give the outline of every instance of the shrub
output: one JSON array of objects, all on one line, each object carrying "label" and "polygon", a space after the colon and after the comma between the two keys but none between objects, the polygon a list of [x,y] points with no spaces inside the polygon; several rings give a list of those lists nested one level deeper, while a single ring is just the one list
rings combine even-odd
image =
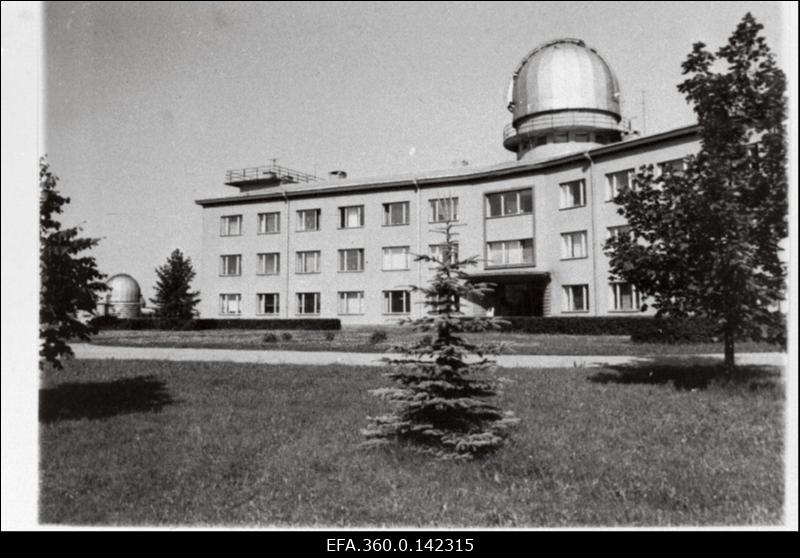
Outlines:
[{"label": "shrub", "polygon": [[262,339],[263,343],[272,343],[277,342],[278,338],[274,333],[268,332],[270,333],[266,333]]},{"label": "shrub", "polygon": [[282,340],[287,342],[292,340],[293,338],[292,334],[288,332],[283,332],[281,335]]},{"label": "shrub", "polygon": [[369,339],[371,344],[377,344],[381,342],[386,341],[387,337],[388,337],[385,331],[381,330],[377,330],[372,333]]},{"label": "shrub", "polygon": [[332,341],[335,339],[336,335],[334,332],[329,332],[331,331],[327,332],[326,332],[324,337],[326,341]]},{"label": "shrub", "polygon": [[99,316],[91,319],[91,324],[96,325],[99,329],[130,330],[203,330],[226,329],[261,329],[266,330],[287,329],[310,330],[341,330],[341,323],[339,319],[209,319],[175,320],[161,319],[153,317],[145,317],[130,319],[120,319],[114,316]]}]

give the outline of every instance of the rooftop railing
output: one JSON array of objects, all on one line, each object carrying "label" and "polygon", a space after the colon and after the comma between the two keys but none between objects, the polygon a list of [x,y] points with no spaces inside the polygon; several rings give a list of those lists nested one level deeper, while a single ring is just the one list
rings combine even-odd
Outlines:
[{"label": "rooftop railing", "polygon": [[315,175],[283,167],[273,163],[269,165],[237,169],[233,169],[226,171],[225,180],[226,184],[235,184],[252,181],[269,181],[274,180],[280,182],[309,182],[318,181],[321,179]]}]

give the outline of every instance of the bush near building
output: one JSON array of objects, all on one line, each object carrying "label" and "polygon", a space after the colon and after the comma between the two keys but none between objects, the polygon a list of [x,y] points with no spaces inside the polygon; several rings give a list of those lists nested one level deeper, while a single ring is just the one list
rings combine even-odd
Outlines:
[{"label": "bush near building", "polygon": [[340,319],[228,319],[196,319],[179,321],[168,319],[150,318],[128,319],[120,319],[113,316],[95,317],[90,323],[102,330],[202,330],[229,329],[255,329],[278,330],[294,329],[301,330],[341,330],[341,324]]}]

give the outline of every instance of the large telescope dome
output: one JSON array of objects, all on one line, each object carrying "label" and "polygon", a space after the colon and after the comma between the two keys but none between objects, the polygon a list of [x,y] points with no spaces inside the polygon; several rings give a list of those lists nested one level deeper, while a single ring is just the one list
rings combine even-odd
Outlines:
[{"label": "large telescope dome", "polygon": [[113,275],[106,283],[109,289],[103,293],[99,302],[97,311],[99,315],[112,315],[121,318],[136,318],[140,316],[142,302],[141,291],[138,283],[133,277],[124,273]]},{"label": "large telescope dome", "polygon": [[621,136],[620,92],[617,78],[604,58],[581,40],[565,38],[546,42],[536,48],[523,58],[513,73],[509,88],[508,108],[513,114],[512,122],[504,132],[504,147],[517,153],[519,159],[545,158],[587,149],[619,140]]}]

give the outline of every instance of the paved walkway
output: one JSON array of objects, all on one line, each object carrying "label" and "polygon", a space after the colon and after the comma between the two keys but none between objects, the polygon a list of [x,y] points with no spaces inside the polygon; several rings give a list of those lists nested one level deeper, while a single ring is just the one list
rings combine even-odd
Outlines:
[{"label": "paved walkway", "polygon": [[[245,363],[284,364],[307,364],[318,365],[333,364],[379,366],[384,355],[379,353],[365,353],[221,349],[133,347],[81,344],[71,345],[78,359],[125,359],[191,361],[221,361]],[[497,358],[499,366],[510,367],[558,368],[565,367],[590,367],[651,362],[655,359],[660,363],[682,363],[687,364],[703,359],[722,359],[721,355],[706,354],[702,355],[661,355],[652,357],[640,356],[570,356],[548,355],[501,355]],[[783,353],[742,353],[735,356],[738,365],[765,365],[786,366],[787,356]]]}]

